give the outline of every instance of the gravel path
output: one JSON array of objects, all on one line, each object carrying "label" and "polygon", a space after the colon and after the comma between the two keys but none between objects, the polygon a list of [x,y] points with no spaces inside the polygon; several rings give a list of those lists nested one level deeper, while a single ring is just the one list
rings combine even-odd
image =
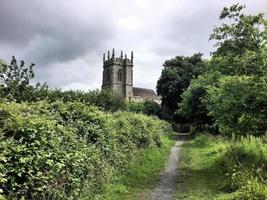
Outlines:
[{"label": "gravel path", "polygon": [[150,196],[150,200],[172,200],[174,197],[177,185],[178,173],[179,153],[180,146],[183,142],[184,139],[183,134],[182,136],[178,136],[178,140],[172,149],[167,162],[166,165],[165,170],[162,172],[160,180],[153,192],[152,192]]}]

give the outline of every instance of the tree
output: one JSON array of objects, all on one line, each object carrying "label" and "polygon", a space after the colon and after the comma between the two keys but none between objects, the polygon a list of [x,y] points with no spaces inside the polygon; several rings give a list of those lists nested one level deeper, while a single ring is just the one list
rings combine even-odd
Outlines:
[{"label": "tree", "polygon": [[[256,80],[266,80],[267,68],[267,51],[266,42],[267,36],[266,21],[261,13],[254,16],[242,14],[243,7],[237,4],[228,8],[224,8],[220,15],[220,20],[229,19],[228,23],[215,28],[209,39],[217,40],[216,47],[218,48],[212,53],[212,57],[206,64],[204,74],[191,82],[188,88],[182,95],[182,100],[177,111],[177,113],[185,117],[197,128],[203,126],[203,124],[216,122],[222,132],[226,134],[225,127],[228,127],[227,131],[233,131],[235,127],[234,123],[238,120],[239,114],[234,116],[232,109],[227,110],[227,106],[233,109],[237,108],[244,109],[241,104],[244,99],[255,98],[255,93],[251,94],[252,97],[248,97],[250,90],[254,90],[261,94],[265,92],[264,87],[260,87],[256,90],[258,84],[264,84]],[[261,106],[254,106],[253,102],[248,100],[245,105],[252,107],[257,114],[262,112]],[[246,81],[242,79],[235,81],[232,79],[239,79],[239,77],[247,77]],[[235,120],[235,122],[225,122],[226,118]],[[245,86],[249,82],[251,86]],[[223,80],[223,84],[219,81]],[[244,114],[247,113],[243,109]],[[261,118],[257,115],[257,119]],[[246,133],[245,129],[242,130]],[[254,86],[252,83],[254,80]],[[225,87],[227,84],[228,88]],[[211,95],[211,90],[213,95]]]},{"label": "tree", "polygon": [[0,77],[1,93],[1,97],[3,98],[8,97],[12,99],[16,99],[16,100],[20,101],[25,92],[30,88],[30,81],[34,76],[33,68],[34,64],[32,64],[28,67],[26,67],[24,61],[22,60],[18,66],[17,61],[14,56],[13,56],[11,61],[9,65],[4,62],[0,62]]},{"label": "tree", "polygon": [[179,106],[179,108],[176,112],[180,115],[186,118],[190,124],[191,123],[194,127],[194,128],[198,130],[202,130],[209,126],[213,124],[212,117],[208,115],[208,111],[206,103],[203,100],[207,93],[207,89],[212,86],[216,86],[217,84],[217,79],[222,75],[219,73],[210,73],[212,74],[205,73],[207,74],[200,75],[197,79],[193,79],[190,83],[189,87],[184,91],[182,95],[181,94],[182,99],[178,106]]},{"label": "tree", "polygon": [[251,15],[245,15],[242,11],[244,7],[238,4],[236,4],[228,8],[225,7],[222,11],[220,15],[220,19],[222,20],[226,19],[228,23],[225,23],[220,26],[215,28],[209,38],[216,41],[216,51],[212,53],[213,56],[210,63],[211,68],[219,71],[225,75],[256,75],[261,76],[267,73],[267,58],[266,54],[267,38],[267,22],[264,18],[263,14]]},{"label": "tree", "polygon": [[266,21],[261,13],[254,15],[246,15],[241,12],[245,6],[237,4],[233,4],[230,8],[224,7],[220,15],[220,20],[226,19],[234,22],[227,24],[223,23],[220,27],[215,28],[209,38],[217,41],[216,46],[218,47],[213,54],[215,55],[219,55],[223,56],[231,54],[232,55],[243,55],[247,51],[259,52],[266,44]]},{"label": "tree", "polygon": [[204,63],[202,59],[202,54],[198,53],[190,57],[178,56],[172,59],[168,60],[163,64],[164,68],[159,79],[157,83],[157,93],[161,96],[162,100],[162,106],[164,111],[167,116],[164,118],[174,119],[174,114],[178,107],[178,104],[181,100],[181,95],[185,89],[189,86],[191,80],[199,75],[203,70]]},{"label": "tree", "polygon": [[231,136],[233,132],[237,135],[241,135],[250,134],[259,136],[266,133],[267,127],[267,75],[260,78],[254,76],[224,76],[220,78],[218,86],[212,86],[208,88],[206,98],[206,103],[209,113],[215,120],[215,124],[218,126],[220,133],[225,134]]}]

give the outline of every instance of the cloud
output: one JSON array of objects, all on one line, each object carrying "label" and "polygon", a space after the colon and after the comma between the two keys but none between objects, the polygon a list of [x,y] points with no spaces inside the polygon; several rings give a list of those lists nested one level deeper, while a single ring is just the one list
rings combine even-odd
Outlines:
[{"label": "cloud", "polygon": [[1,34],[0,41],[1,43],[23,49],[21,55],[43,65],[55,62],[62,62],[72,60],[84,55],[89,52],[94,50],[106,40],[110,39],[113,35],[112,22],[107,21],[100,13],[103,13],[102,7],[97,7],[94,9],[84,1],[72,1],[72,3],[61,0],[54,1],[52,2],[47,0],[41,1],[24,0],[24,1],[11,0],[9,1],[2,1],[0,7],[0,16]]},{"label": "cloud", "polygon": [[[40,1],[34,0],[2,0],[0,4],[0,57],[8,61],[13,54],[19,59],[23,59],[27,62],[34,62],[36,66],[36,81],[47,82],[50,86],[68,89],[92,89],[101,87],[102,71],[102,53],[114,47],[118,55],[120,49],[129,54],[132,49],[135,53],[134,82],[135,86],[154,88],[161,72],[163,62],[177,55],[191,55],[197,52],[203,52],[207,58],[212,48],[212,42],[207,41],[214,26],[220,24],[218,18],[221,8],[237,2],[233,0],[216,1],[212,0],[201,1],[197,0],[134,0],[130,1],[120,0],[100,0],[96,1],[90,0],[44,0]],[[246,4],[248,13],[266,12],[267,0],[240,0],[241,4]]]}]

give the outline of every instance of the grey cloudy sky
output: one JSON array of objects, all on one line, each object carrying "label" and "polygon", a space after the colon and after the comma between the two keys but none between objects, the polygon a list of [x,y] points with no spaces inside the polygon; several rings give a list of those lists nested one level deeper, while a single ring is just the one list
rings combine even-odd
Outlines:
[{"label": "grey cloudy sky", "polygon": [[163,62],[177,55],[190,55],[202,51],[207,58],[212,48],[212,43],[207,40],[215,25],[220,25],[218,17],[222,8],[238,2],[246,5],[246,12],[251,14],[259,12],[266,13],[267,9],[267,0],[176,0],[46,0],[0,0],[0,58],[9,62],[12,55],[24,60],[28,63],[32,62],[36,64],[36,81],[46,82],[52,87],[57,87],[65,89],[93,89],[101,87],[102,73],[102,54],[109,49],[115,48],[118,56],[121,49],[126,53],[130,54],[130,50],[134,50],[134,86],[154,88],[160,75]]}]

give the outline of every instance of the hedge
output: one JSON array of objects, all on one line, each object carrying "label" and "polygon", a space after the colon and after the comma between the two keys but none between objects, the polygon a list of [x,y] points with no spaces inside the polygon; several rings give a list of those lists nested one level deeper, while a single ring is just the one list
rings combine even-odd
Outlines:
[{"label": "hedge", "polygon": [[72,102],[66,103],[60,102],[49,103],[45,101],[30,103],[0,102],[0,194],[8,199],[76,199],[81,196],[84,190],[89,194],[93,195],[101,190],[103,184],[111,180],[113,175],[127,169],[127,165],[140,149],[159,146],[161,145],[160,136],[167,133],[170,129],[169,125],[165,122],[161,121],[154,117],[149,117],[142,114],[137,114],[125,112],[121,112],[109,113],[101,111],[98,108],[78,102]]}]

